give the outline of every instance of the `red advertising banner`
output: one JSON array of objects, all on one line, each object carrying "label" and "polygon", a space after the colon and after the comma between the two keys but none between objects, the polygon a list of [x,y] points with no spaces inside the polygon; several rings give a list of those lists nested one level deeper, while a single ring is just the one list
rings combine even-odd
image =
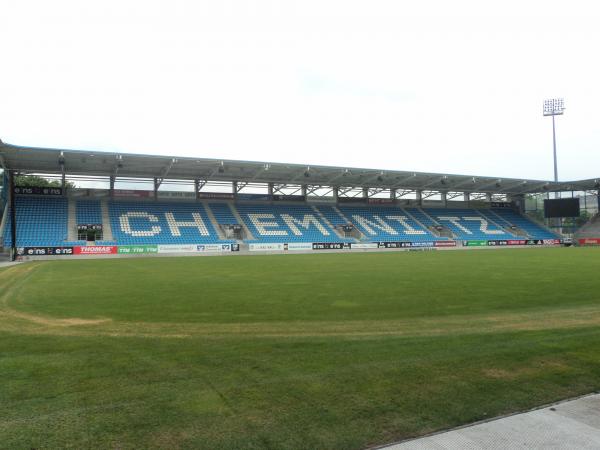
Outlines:
[{"label": "red advertising banner", "polygon": [[73,253],[77,255],[88,255],[109,254],[117,254],[117,246],[76,246]]},{"label": "red advertising banner", "polygon": [[127,197],[148,198],[152,196],[153,196],[153,191],[139,190],[129,190],[115,189],[113,192],[114,197]]},{"label": "red advertising banner", "polygon": [[394,202],[394,200],[393,199],[385,198],[368,198],[367,202],[370,204],[393,204]]},{"label": "red advertising banner", "polygon": [[600,245],[600,238],[585,238],[583,239],[579,239],[579,241],[578,241],[580,245]]},{"label": "red advertising banner", "polygon": [[435,241],[434,243],[434,247],[456,247],[457,244],[456,241]]},{"label": "red advertising banner", "polygon": [[234,199],[234,194],[230,193],[217,193],[205,192],[201,192],[199,193],[198,194],[198,198],[207,199]]},{"label": "red advertising banner", "polygon": [[508,240],[508,245],[525,245],[527,244],[527,240]]}]

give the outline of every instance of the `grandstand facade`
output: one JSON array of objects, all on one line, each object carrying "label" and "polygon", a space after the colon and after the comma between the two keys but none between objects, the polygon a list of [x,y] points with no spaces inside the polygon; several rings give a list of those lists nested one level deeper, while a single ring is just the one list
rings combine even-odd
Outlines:
[{"label": "grandstand facade", "polygon": [[[530,193],[575,190],[598,193],[598,180],[585,180],[571,183],[423,173],[212,160],[27,148],[0,144],[0,162],[4,170],[3,210],[0,234],[3,247],[12,250],[14,256],[101,254],[225,252],[250,250],[282,251],[334,249],[419,248],[442,248],[464,246],[556,245],[562,244],[562,236],[523,215],[524,196]],[[13,183],[18,174],[36,174],[61,180],[62,188],[24,188]],[[130,188],[139,183],[150,184],[150,189],[119,189],[114,186],[119,182]],[[78,185],[93,184],[93,188],[65,188],[69,179]],[[105,188],[96,187],[104,181]]]}]

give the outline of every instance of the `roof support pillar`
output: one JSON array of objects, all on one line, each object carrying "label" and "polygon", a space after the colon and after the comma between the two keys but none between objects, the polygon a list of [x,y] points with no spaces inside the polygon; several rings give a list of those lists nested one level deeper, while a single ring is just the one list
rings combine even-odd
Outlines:
[{"label": "roof support pillar", "polygon": [[158,178],[155,177],[154,180],[154,200],[156,201],[158,198],[158,189],[160,185]]},{"label": "roof support pillar", "polygon": [[200,197],[199,193],[200,191],[200,183],[199,179],[195,179],[194,182],[195,199],[198,201]]},{"label": "roof support pillar", "polygon": [[334,200],[337,204],[339,197],[339,188],[337,187],[333,187],[333,189],[332,191]]},{"label": "roof support pillar", "polygon": [[395,203],[396,198],[397,196],[396,189],[394,188],[390,188],[390,199]]},{"label": "roof support pillar", "polygon": [[15,205],[15,195],[14,191],[15,186],[14,181],[14,171],[10,170],[8,174],[9,187],[8,196],[9,194],[10,208],[11,232],[12,245],[11,258],[12,262],[16,260],[17,252],[16,242],[17,238],[16,212]]},{"label": "roof support pillar", "polygon": [[440,192],[441,198],[442,203],[444,207],[447,207],[447,192]]},{"label": "roof support pillar", "polygon": [[274,183],[270,182],[267,184],[268,194],[270,198],[273,196],[274,190]]},{"label": "roof support pillar", "polygon": [[369,196],[369,189],[367,187],[363,187],[362,190],[362,197],[364,198],[368,198]]},{"label": "roof support pillar", "polygon": [[302,184],[301,187],[301,195],[305,197],[306,199],[307,193],[307,186],[306,184]]},{"label": "roof support pillar", "polygon": [[113,175],[111,175],[109,179],[109,196],[111,199],[114,198],[114,189],[115,181],[116,177]]},{"label": "roof support pillar", "polygon": [[470,199],[470,194],[468,192],[464,192],[463,195],[463,201],[467,203],[469,203]]},{"label": "roof support pillar", "polygon": [[417,205],[422,206],[422,190],[416,190],[415,195],[416,197],[416,201]]},{"label": "roof support pillar", "polygon": [[238,183],[237,181],[233,181],[232,184],[232,192],[235,198],[236,196],[237,198],[238,188]]},{"label": "roof support pillar", "polygon": [[489,203],[491,203],[492,199],[492,194],[488,192],[487,194],[486,192],[486,201]]}]

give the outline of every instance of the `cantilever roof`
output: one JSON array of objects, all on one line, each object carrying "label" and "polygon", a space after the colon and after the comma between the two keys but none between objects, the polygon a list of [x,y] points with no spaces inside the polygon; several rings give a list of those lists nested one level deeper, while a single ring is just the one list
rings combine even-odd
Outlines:
[{"label": "cantilever roof", "polygon": [[65,172],[70,175],[109,176],[132,178],[162,178],[186,180],[204,180],[211,181],[292,184],[415,190],[482,192],[513,194],[533,193],[550,191],[597,190],[600,184],[595,179],[556,183],[546,180],[519,179],[406,171],[365,169],[341,167],[212,159],[73,150],[25,147],[6,144],[0,141],[0,165],[7,169],[33,173],[62,173],[63,162]]}]

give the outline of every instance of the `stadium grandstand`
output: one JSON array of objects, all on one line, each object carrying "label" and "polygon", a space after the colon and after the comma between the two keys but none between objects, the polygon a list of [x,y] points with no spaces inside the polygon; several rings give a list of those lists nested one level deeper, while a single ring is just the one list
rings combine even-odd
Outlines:
[{"label": "stadium grandstand", "polygon": [[[527,196],[569,192],[582,192],[599,200],[599,180],[560,182],[398,171],[223,160],[21,147],[0,142],[0,163],[4,171],[0,244],[12,257],[85,254],[176,253],[398,248],[437,248],[478,246],[561,245],[564,238],[559,229],[525,215]],[[24,187],[15,182],[17,176],[31,174],[58,181],[57,187]],[[582,243],[600,243],[597,215],[583,227]]]}]

